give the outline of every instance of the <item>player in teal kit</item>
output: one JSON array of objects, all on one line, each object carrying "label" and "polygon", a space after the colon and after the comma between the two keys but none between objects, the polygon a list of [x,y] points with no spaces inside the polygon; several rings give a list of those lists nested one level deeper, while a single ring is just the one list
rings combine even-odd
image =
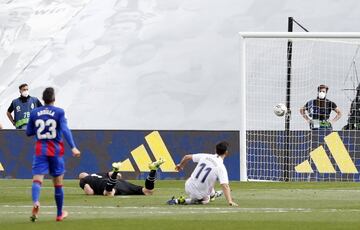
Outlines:
[{"label": "player in teal kit", "polygon": [[[29,93],[29,88],[27,84],[21,84],[19,87],[20,97],[13,100],[9,107],[7,111],[7,116],[11,122],[16,128],[17,129],[25,129],[29,119],[30,112],[37,107],[38,107],[42,106],[41,102],[35,97],[30,96]],[[12,112],[14,112],[14,117],[12,116]]]},{"label": "player in teal kit", "polygon": [[30,114],[29,122],[27,126],[26,134],[29,136],[35,135],[36,140],[35,149],[35,153],[33,159],[32,171],[33,175],[32,194],[33,207],[32,211],[31,220],[34,221],[38,218],[38,214],[40,206],[39,198],[40,196],[41,187],[45,174],[50,174],[53,178],[53,182],[55,189],[55,198],[57,209],[57,214],[56,221],[62,221],[68,214],[66,211],[62,210],[64,197],[63,187],[63,176],[65,171],[63,155],[64,155],[64,144],[62,138],[62,134],[70,146],[74,157],[80,157],[80,152],[76,147],[70,130],[69,130],[65,116],[64,110],[54,106],[55,98],[55,93],[53,88],[49,87],[44,90],[43,94],[44,106],[34,109]]}]

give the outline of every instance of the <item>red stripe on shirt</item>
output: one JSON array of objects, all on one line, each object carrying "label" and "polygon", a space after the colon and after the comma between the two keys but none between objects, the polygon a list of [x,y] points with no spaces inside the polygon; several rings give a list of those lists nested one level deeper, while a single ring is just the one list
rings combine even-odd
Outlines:
[{"label": "red stripe on shirt", "polygon": [[40,141],[36,141],[35,148],[35,154],[36,156],[40,156],[41,154],[42,146],[42,142]]},{"label": "red stripe on shirt", "polygon": [[64,154],[64,144],[65,143],[61,142],[59,144],[59,156],[63,156]]},{"label": "red stripe on shirt", "polygon": [[46,155],[49,156],[55,156],[55,146],[53,141],[48,141],[47,144],[47,151]]}]

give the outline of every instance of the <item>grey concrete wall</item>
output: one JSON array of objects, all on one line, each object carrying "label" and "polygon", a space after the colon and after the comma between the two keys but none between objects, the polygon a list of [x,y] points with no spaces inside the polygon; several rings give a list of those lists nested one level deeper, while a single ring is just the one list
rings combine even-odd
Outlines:
[{"label": "grey concrete wall", "polygon": [[[30,94],[40,97],[43,87],[54,86],[57,90],[57,104],[65,108],[71,128],[98,129],[238,129],[240,112],[239,105],[239,56],[238,31],[287,31],[287,16],[293,16],[313,31],[358,31],[360,19],[360,4],[354,0],[346,1],[324,0],[315,1],[305,0],[288,1],[282,0],[128,0],[60,0],[56,1],[40,0],[15,1],[0,1],[0,115],[0,122],[7,128],[12,128],[5,116],[5,112],[12,99],[18,96],[17,86],[24,82],[30,83]],[[263,129],[281,128],[282,121],[270,114],[273,104],[281,99],[283,92],[272,90],[279,99],[271,101],[263,101],[262,108],[266,108],[267,117],[261,119]],[[314,84],[319,82],[308,80],[301,90],[299,101],[293,105],[297,107],[314,94]],[[343,100],[337,95],[341,88],[336,81],[328,80],[334,101]],[[248,110],[255,122],[249,120],[249,128],[258,129],[256,115],[264,111]],[[293,117],[294,129],[306,128],[306,125],[297,114]],[[275,78],[267,82],[269,88],[279,87]],[[347,120],[343,117],[336,128],[341,127]],[[346,110],[347,101],[340,105]],[[266,90],[262,97],[267,97]]]}]

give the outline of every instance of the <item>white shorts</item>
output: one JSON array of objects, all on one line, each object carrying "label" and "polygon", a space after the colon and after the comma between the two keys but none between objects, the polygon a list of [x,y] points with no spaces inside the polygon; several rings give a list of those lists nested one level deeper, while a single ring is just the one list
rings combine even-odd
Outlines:
[{"label": "white shorts", "polygon": [[[189,197],[190,199],[195,200],[200,200],[204,203],[208,203],[210,200],[210,193],[209,195],[207,191],[199,191],[196,187],[191,181],[192,180],[187,180],[185,184],[185,191]],[[213,188],[212,189],[211,193],[213,193],[215,192]]]}]

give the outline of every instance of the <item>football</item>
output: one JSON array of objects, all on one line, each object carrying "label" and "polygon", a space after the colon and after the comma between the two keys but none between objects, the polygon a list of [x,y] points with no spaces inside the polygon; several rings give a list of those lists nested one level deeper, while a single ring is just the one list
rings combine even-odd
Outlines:
[{"label": "football", "polygon": [[273,110],[275,114],[275,115],[280,116],[284,116],[286,113],[287,112],[287,108],[284,104],[280,103],[278,104],[275,106],[274,106]]}]

